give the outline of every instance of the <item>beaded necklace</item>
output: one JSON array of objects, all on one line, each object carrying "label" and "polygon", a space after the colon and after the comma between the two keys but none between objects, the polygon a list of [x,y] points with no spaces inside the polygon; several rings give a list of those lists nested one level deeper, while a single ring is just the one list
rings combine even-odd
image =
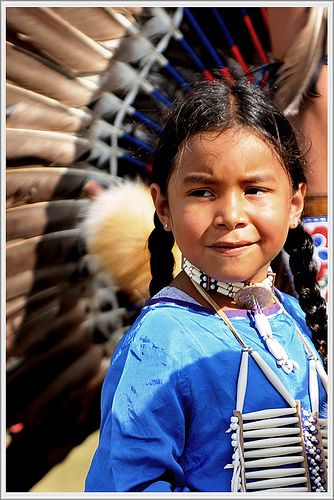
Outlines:
[{"label": "beaded necklace", "polygon": [[209,277],[185,258],[183,260],[183,269],[190,279],[204,290],[208,290],[212,292],[217,292],[232,299],[238,305],[249,310],[253,314],[256,329],[265,343],[266,347],[276,360],[278,367],[282,368],[285,373],[290,373],[299,369],[298,363],[290,358],[282,345],[274,338],[270,324],[262,309],[272,301],[275,273],[269,272],[266,278],[261,283],[245,283],[241,282],[233,283],[227,283],[221,282]]}]

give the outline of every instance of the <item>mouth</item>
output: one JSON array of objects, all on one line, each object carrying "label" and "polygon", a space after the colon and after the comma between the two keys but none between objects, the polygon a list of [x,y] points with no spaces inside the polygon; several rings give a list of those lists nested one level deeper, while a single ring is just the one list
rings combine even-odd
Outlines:
[{"label": "mouth", "polygon": [[256,243],[255,242],[241,241],[235,241],[233,242],[218,242],[210,246],[213,250],[219,253],[229,255],[236,255],[243,252],[245,250],[246,250]]},{"label": "mouth", "polygon": [[254,244],[254,242],[244,241],[237,241],[231,242],[225,241],[227,242],[218,242],[212,245],[211,246],[211,247],[216,248],[224,248],[228,249],[233,248],[237,248],[250,246]]}]

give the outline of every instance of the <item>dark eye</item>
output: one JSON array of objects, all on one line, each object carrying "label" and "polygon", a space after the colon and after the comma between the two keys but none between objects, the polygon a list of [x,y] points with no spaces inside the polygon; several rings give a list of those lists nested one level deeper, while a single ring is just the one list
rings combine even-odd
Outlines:
[{"label": "dark eye", "polygon": [[264,188],[258,187],[250,187],[246,189],[245,192],[246,195],[256,196],[258,197],[264,195],[266,191]]},{"label": "dark eye", "polygon": [[213,193],[210,191],[206,189],[198,189],[193,191],[189,194],[192,196],[199,197],[209,197],[213,196]]}]

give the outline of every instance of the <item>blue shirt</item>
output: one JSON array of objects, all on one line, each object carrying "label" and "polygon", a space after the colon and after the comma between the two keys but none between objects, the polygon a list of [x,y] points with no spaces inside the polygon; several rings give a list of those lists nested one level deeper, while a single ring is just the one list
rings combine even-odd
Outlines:
[{"label": "blue shirt", "polygon": [[[232,471],[223,467],[231,461],[232,452],[230,434],[226,434],[236,403],[236,388],[242,348],[230,330],[214,311],[190,302],[161,297],[149,301],[134,324],[122,339],[115,350],[102,390],[102,416],[99,443],[86,479],[86,491],[153,491],[177,492],[200,491],[230,491]],[[275,358],[268,352],[253,325],[253,318],[244,310],[227,311],[228,316],[246,344],[258,351],[283,382],[294,399],[301,401],[301,406],[310,411],[307,355],[291,318],[277,304],[265,310],[274,335],[284,347],[290,357],[299,363],[301,369],[289,374],[277,367]],[[287,406],[286,402],[260,370],[254,360],[250,358],[249,363],[247,388],[243,412]],[[285,294],[279,294],[282,303],[298,324],[304,336],[310,341],[310,333],[297,300]],[[321,406],[327,398],[319,380]]]}]

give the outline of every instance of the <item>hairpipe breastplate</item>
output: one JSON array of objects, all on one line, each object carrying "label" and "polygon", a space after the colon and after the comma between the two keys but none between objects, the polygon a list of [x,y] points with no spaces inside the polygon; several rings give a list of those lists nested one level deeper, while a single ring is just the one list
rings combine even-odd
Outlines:
[{"label": "hairpipe breastplate", "polygon": [[[232,416],[230,425],[226,432],[231,432],[232,462],[225,465],[224,469],[232,469],[231,492],[267,492],[276,491],[323,492],[327,490],[327,418],[319,418],[319,377],[327,393],[328,378],[321,364],[296,324],[296,332],[303,345],[308,362],[310,406],[311,412],[300,407],[300,403],[294,399],[283,382],[257,351],[246,344],[227,316],[214,300],[200,285],[193,281],[194,286],[213,308],[230,329],[242,348],[241,359],[237,381],[235,409]],[[248,369],[249,357],[251,357],[266,378],[287,403],[287,407],[258,410],[248,413],[243,412],[248,382]],[[281,303],[277,301],[282,309],[288,314]]]}]

